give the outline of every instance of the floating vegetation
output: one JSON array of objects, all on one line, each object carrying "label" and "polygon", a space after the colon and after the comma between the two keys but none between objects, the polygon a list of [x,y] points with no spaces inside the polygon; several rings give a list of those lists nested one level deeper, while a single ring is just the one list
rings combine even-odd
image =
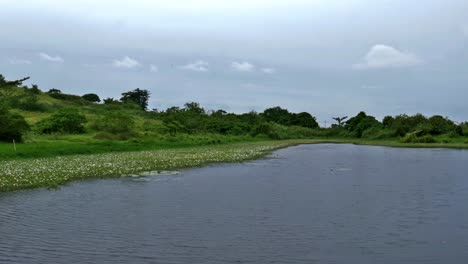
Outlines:
[{"label": "floating vegetation", "polygon": [[0,161],[0,192],[43,187],[54,188],[73,180],[81,180],[91,178],[106,178],[128,176],[143,176],[149,174],[144,172],[151,171],[150,175],[155,175],[155,172],[164,173],[174,169],[200,166],[208,163],[229,162],[238,162],[258,158],[275,149],[301,143],[297,141],[271,141],[264,142],[236,144],[177,149],[131,152],[85,155],[63,156],[51,158],[31,159],[24,159]]}]

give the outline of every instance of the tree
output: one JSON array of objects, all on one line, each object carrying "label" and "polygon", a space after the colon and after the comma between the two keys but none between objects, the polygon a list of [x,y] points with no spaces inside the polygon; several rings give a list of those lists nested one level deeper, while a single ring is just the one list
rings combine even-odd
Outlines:
[{"label": "tree", "polygon": [[114,99],[115,98],[107,98],[103,100],[104,104],[108,105],[117,104],[122,103],[120,102],[119,101]]},{"label": "tree", "polygon": [[189,102],[191,103],[187,103],[183,106],[185,106],[184,110],[191,113],[200,114],[205,114],[205,110],[201,107],[199,103],[193,102]]},{"label": "tree", "polygon": [[369,116],[364,112],[360,112],[360,113],[346,122],[345,128],[354,133],[356,137],[360,138],[365,130],[370,129],[368,128],[376,127],[380,125],[380,122],[376,120],[374,116]]},{"label": "tree", "polygon": [[285,126],[289,125],[291,120],[289,111],[278,106],[277,107],[269,108],[264,111],[262,115],[265,119],[266,121],[270,122],[274,122]]},{"label": "tree", "polygon": [[310,128],[318,128],[319,126],[319,124],[317,122],[315,117],[314,117],[310,114],[306,112],[302,112],[297,114],[292,114],[292,117],[290,123],[292,125]]},{"label": "tree", "polygon": [[391,128],[395,120],[392,116],[385,116],[382,122],[382,123],[385,129],[386,128]]},{"label": "tree", "polygon": [[150,96],[150,92],[147,90],[142,90],[138,88],[136,89],[128,92],[122,93],[122,97],[120,100],[123,102],[132,102],[138,105],[144,110],[146,110],[148,106],[148,101]]},{"label": "tree", "polygon": [[84,132],[84,123],[86,123],[86,117],[80,113],[74,108],[63,108],[48,118],[40,121],[37,125],[41,133],[52,133],[57,132],[75,134]]},{"label": "tree", "polygon": [[335,117],[331,118],[338,122],[338,126],[341,127],[343,122],[344,121],[349,117],[347,116],[343,117],[339,118],[341,117]]},{"label": "tree", "polygon": [[101,102],[101,101],[98,95],[93,93],[89,93],[91,94],[86,94],[82,96],[82,98],[89,102],[93,103],[97,103]]},{"label": "tree", "polygon": [[25,132],[27,132],[30,128],[26,121],[25,121],[24,117],[18,114],[12,113],[4,107],[0,106],[0,141],[7,141],[11,142],[13,140],[20,142]]},{"label": "tree", "polygon": [[431,116],[428,120],[430,125],[430,129],[429,133],[433,135],[437,135],[445,133],[447,133],[454,130],[455,128],[455,124],[450,120],[439,115]]},{"label": "tree", "polygon": [[58,89],[53,88],[51,89],[46,93],[49,94],[62,94],[62,91]]},{"label": "tree", "polygon": [[31,93],[36,94],[40,94],[41,92],[41,91],[38,86],[39,85],[33,84],[31,89]]},{"label": "tree", "polygon": [[0,74],[0,89],[1,87],[14,86],[18,86],[22,85],[23,82],[31,78],[29,77],[28,77],[13,81],[7,81],[4,76]]},{"label": "tree", "polygon": [[134,117],[124,111],[118,110],[116,111],[109,111],[104,114],[98,121],[96,125],[97,130],[106,132],[114,134],[131,134],[133,130],[135,122]]}]

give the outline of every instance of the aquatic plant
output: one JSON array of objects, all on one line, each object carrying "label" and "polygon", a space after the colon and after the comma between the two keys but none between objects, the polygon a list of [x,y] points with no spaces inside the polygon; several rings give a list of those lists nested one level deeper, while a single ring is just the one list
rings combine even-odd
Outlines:
[{"label": "aquatic plant", "polygon": [[41,187],[53,188],[73,180],[79,180],[91,178],[101,178],[130,176],[147,171],[166,170],[199,166],[209,163],[226,162],[238,162],[259,157],[275,149],[298,143],[297,141],[271,141],[265,142],[235,144],[187,148],[132,152],[85,155],[75,155],[33,159],[24,159],[0,161],[0,192]]}]

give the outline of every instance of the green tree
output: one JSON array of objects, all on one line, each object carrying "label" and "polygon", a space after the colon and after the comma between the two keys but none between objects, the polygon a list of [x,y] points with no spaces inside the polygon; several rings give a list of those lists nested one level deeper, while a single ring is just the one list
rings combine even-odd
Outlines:
[{"label": "green tree", "polygon": [[365,130],[370,129],[370,128],[380,126],[380,122],[376,120],[374,116],[369,116],[364,112],[360,112],[360,113],[346,122],[345,128],[350,131],[354,133],[356,137],[360,138]]},{"label": "green tree", "polygon": [[433,135],[437,135],[447,133],[454,130],[455,128],[455,124],[450,120],[439,115],[436,115],[429,118],[430,129],[429,133]]},{"label": "green tree", "polygon": [[89,102],[93,103],[97,103],[101,102],[101,100],[97,94],[91,93],[90,94],[86,94],[82,96],[82,98]]},{"label": "green tree", "polygon": [[0,141],[6,141],[10,142],[13,140],[20,142],[25,132],[27,132],[30,128],[25,119],[21,115],[13,113],[9,111],[4,107],[0,105]]},{"label": "green tree", "polygon": [[136,89],[128,92],[122,93],[122,96],[120,100],[123,102],[132,102],[138,105],[144,110],[146,110],[148,106],[148,102],[150,97],[150,92],[147,90],[142,90],[138,88]]},{"label": "green tree", "polygon": [[285,125],[290,125],[291,120],[291,116],[288,110],[277,106],[278,107],[269,108],[265,110],[262,114],[262,115],[265,119],[268,122],[274,122],[278,124]]},{"label": "green tree", "polygon": [[41,91],[38,86],[39,85],[33,84],[31,88],[31,93],[33,94],[37,94],[35,95],[40,94],[41,94]]},{"label": "green tree", "polygon": [[396,120],[391,116],[385,116],[382,122],[382,123],[385,129],[386,128],[391,128],[393,124],[393,122]]},{"label": "green tree", "polygon": [[0,88],[10,86],[16,87],[21,86],[23,82],[31,78],[29,77],[28,77],[13,81],[7,81],[4,76],[0,74]]},{"label": "green tree", "polygon": [[183,105],[185,106],[184,110],[191,113],[198,114],[205,114],[205,110],[201,107],[199,103],[194,102],[190,102]]},{"label": "green tree", "polygon": [[38,128],[41,133],[52,133],[57,132],[74,134],[83,133],[85,129],[84,130],[84,125],[87,121],[85,116],[79,112],[76,108],[63,108],[48,118],[42,120],[37,124]]},{"label": "green tree", "polygon": [[315,117],[314,117],[310,114],[306,112],[302,112],[297,114],[292,114],[290,124],[292,125],[310,128],[318,128],[319,126],[319,124],[317,122]]},{"label": "green tree", "polygon": [[116,134],[122,134],[126,133],[127,134],[132,133],[135,125],[134,117],[128,113],[124,111],[118,110],[108,111],[97,121],[96,126],[96,130]]}]

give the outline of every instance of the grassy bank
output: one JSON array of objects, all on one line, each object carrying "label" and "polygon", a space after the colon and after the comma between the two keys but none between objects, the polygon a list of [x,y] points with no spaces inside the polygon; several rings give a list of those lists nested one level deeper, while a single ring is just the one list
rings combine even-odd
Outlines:
[{"label": "grassy bank", "polygon": [[189,135],[163,136],[147,138],[141,138],[124,141],[110,140],[102,140],[94,139],[92,134],[82,134],[80,135],[59,135],[39,136],[29,139],[27,143],[23,144],[16,144],[16,152],[12,143],[0,143],[0,160],[11,160],[25,158],[42,158],[71,155],[80,155],[97,154],[113,152],[127,152],[151,150],[166,149],[172,149],[224,144],[265,141],[266,139],[243,136],[227,136],[211,134],[197,135]]},{"label": "grassy bank", "polygon": [[92,178],[106,178],[136,175],[148,171],[169,170],[199,166],[210,163],[227,162],[238,162],[258,158],[275,149],[303,143],[314,143],[315,141],[302,140],[302,141],[290,140],[286,141],[273,141],[240,143],[184,148],[129,152],[120,152],[84,155],[72,155],[31,159],[0,160],[0,192],[43,187],[53,188],[71,181]]},{"label": "grassy bank", "polygon": [[468,149],[468,144],[464,142],[456,142],[456,141],[444,143],[403,143],[397,139],[374,140],[362,139],[322,139],[314,141],[317,143],[333,143],[354,144],[358,145],[381,146],[402,148],[440,148],[461,149]]},{"label": "grassy bank", "polygon": [[81,180],[89,178],[108,178],[135,175],[148,171],[171,170],[199,166],[210,163],[227,162],[238,162],[258,158],[273,150],[297,144],[340,143],[394,147],[415,148],[445,148],[468,149],[468,144],[462,143],[402,143],[397,140],[332,139],[298,140],[268,141],[260,141],[254,139],[232,138],[222,138],[215,140],[209,136],[204,138],[186,138],[177,142],[157,141],[135,142],[109,142],[109,146],[100,141],[83,143],[70,141],[45,141],[40,143],[19,145],[16,153],[11,151],[0,148],[0,157],[7,157],[0,159],[0,192],[43,187],[53,188],[74,180]]}]

